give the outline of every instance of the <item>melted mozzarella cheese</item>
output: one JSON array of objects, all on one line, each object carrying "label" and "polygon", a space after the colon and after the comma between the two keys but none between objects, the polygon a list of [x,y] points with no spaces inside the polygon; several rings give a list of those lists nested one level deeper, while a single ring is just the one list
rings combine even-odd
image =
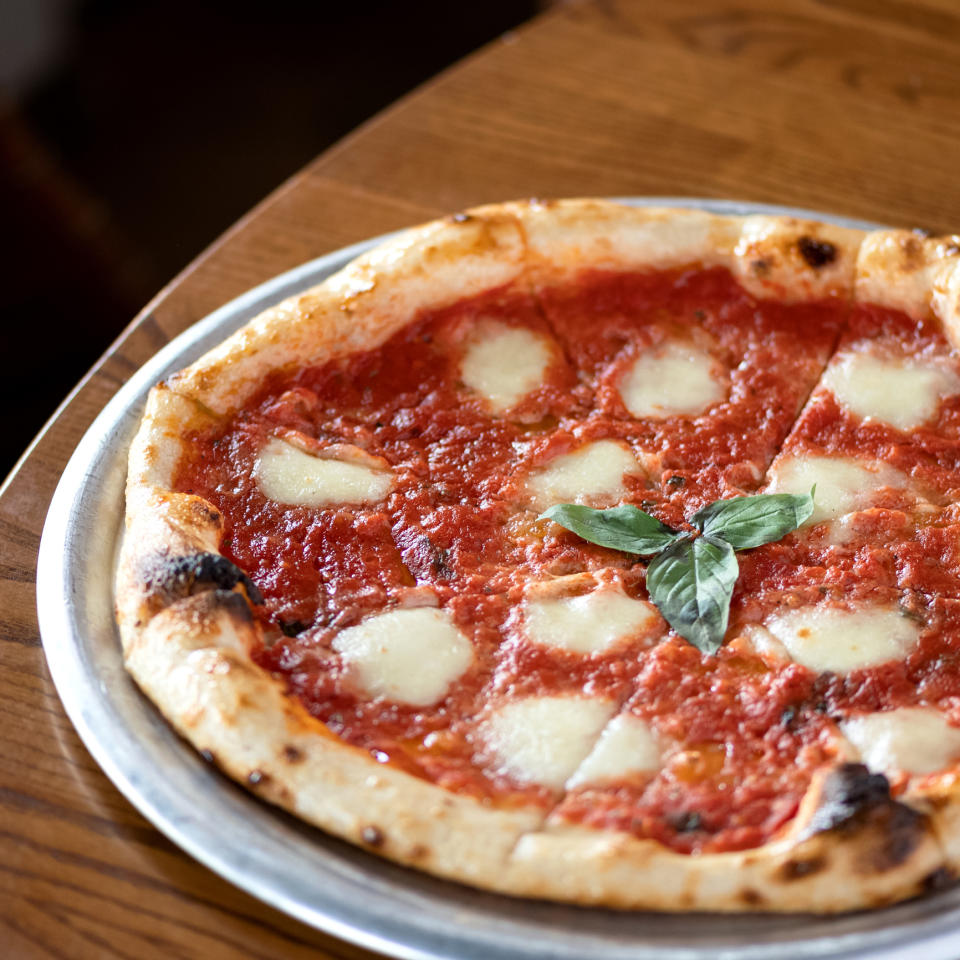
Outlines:
[{"label": "melted mozzarella cheese", "polygon": [[608,585],[579,596],[524,601],[523,608],[524,629],[528,637],[536,643],[580,653],[602,652],[630,638],[649,631],[661,619],[651,604],[627,596],[619,585]]},{"label": "melted mozzarella cheese", "polygon": [[917,707],[906,707],[883,712],[856,716],[839,724],[841,731],[859,752],[860,758],[871,770],[879,772],[902,772],[918,775],[933,773],[953,765],[960,759],[960,729],[949,724],[943,714],[933,709]]},{"label": "melted mozzarella cheese", "polygon": [[773,662],[786,662],[790,660],[790,656],[785,646],[766,628],[757,624],[747,624],[740,629],[739,636],[727,646],[731,646],[735,642],[746,653],[757,655]]},{"label": "melted mozzarella cheese", "polygon": [[521,400],[525,394],[540,386],[551,359],[551,348],[544,338],[527,329],[511,327],[494,321],[480,323],[476,336],[468,346],[461,363],[461,376],[464,383],[485,398],[491,410],[501,412],[513,406]]},{"label": "melted mozzarella cheese", "polygon": [[902,359],[890,359],[857,352],[848,352],[837,358],[826,371],[822,382],[841,404],[859,417],[879,419],[901,430],[908,430],[919,426],[934,416],[942,397],[960,391],[960,379],[945,367]]},{"label": "melted mozzarella cheese", "polygon": [[532,696],[505,704],[491,714],[483,723],[481,733],[501,772],[522,783],[533,783],[556,789],[561,788],[591,750],[601,731],[615,710],[615,703],[606,699],[571,696]]},{"label": "melted mozzarella cheese", "polygon": [[314,456],[283,440],[272,437],[261,450],[252,474],[265,497],[278,503],[315,507],[324,507],[344,503],[360,504],[375,502],[384,498],[389,492],[393,483],[392,475],[373,458],[356,449],[351,455],[351,459],[331,459]]},{"label": "melted mozzarella cheese", "polygon": [[574,452],[557,457],[541,470],[530,475],[527,484],[535,504],[543,510],[556,503],[585,501],[607,504],[617,503],[625,495],[624,475],[643,474],[642,469],[626,445],[612,440],[601,440],[586,444]]},{"label": "melted mozzarella cheese", "polygon": [[809,606],[789,610],[766,620],[766,627],[783,646],[792,660],[815,671],[844,674],[854,670],[905,657],[918,641],[922,625],[903,615],[896,607],[869,607],[851,610],[821,606]]},{"label": "melted mozzarella cheese", "polygon": [[473,650],[469,641],[451,622],[445,611],[431,608],[395,609],[367,618],[357,625],[343,630],[333,639],[332,647],[339,653],[351,679],[371,698],[381,697],[417,706],[432,705],[446,694],[451,684],[465,672],[473,661]]},{"label": "melted mozzarella cheese", "polygon": [[566,787],[570,789],[591,783],[623,779],[632,774],[656,771],[660,765],[661,752],[650,726],[642,720],[629,714],[619,714],[604,728],[599,739],[587,757],[567,782]]},{"label": "melted mozzarella cheese", "polygon": [[869,505],[874,494],[883,487],[905,488],[910,480],[900,471],[885,464],[845,457],[835,457],[799,454],[781,458],[771,469],[771,480],[765,493],[808,493],[816,485],[813,513],[808,523],[815,523],[834,518]]},{"label": "melted mozzarella cheese", "polygon": [[639,355],[621,379],[619,389],[624,405],[634,417],[660,419],[680,415],[695,415],[722,401],[726,396],[728,388],[727,380],[716,360],[707,352],[685,343],[669,342],[664,345],[645,351]]}]

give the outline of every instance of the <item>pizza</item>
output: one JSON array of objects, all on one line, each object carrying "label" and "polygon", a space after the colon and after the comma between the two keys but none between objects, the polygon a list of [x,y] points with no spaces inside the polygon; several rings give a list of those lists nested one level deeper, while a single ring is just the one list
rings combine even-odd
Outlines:
[{"label": "pizza", "polygon": [[[276,306],[152,392],[130,455],[126,523],[117,576],[117,613],[126,666],[148,697],[202,756],[262,798],[377,854],[452,880],[513,895],[627,909],[833,912],[887,904],[950,883],[960,858],[960,243],[901,230],[862,232],[789,217],[735,217],[576,200],[492,205],[415,228],[371,250],[317,287]],[[604,527],[641,518],[682,569],[611,538],[594,542],[556,521],[558,507]],[[721,530],[718,510],[804,508],[765,541]],[[713,642],[695,642],[706,623]]]}]

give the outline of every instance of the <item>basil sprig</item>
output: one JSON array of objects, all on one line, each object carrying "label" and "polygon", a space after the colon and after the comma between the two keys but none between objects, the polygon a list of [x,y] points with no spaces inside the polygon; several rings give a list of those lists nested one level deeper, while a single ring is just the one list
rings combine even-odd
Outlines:
[{"label": "basil sprig", "polygon": [[557,504],[542,515],[592,543],[652,558],[647,569],[647,587],[651,600],[674,630],[703,653],[715,654],[721,645],[728,626],[730,603],[739,571],[735,550],[748,549],[778,540],[808,520],[814,509],[814,487],[808,495],[766,494],[715,501],[694,514],[689,521],[698,533],[677,531],[630,504],[602,510],[575,504]]},{"label": "basil sprig", "polygon": [[600,510],[577,504],[559,504],[548,509],[542,516],[550,519],[592,543],[640,555],[655,555],[685,535],[675,530],[631,504]]},{"label": "basil sprig", "polygon": [[801,525],[813,514],[813,489],[809,495],[766,494],[715,501],[694,514],[690,522],[706,536],[719,536],[737,550],[748,549],[778,540]]},{"label": "basil sprig", "polygon": [[661,552],[650,562],[647,572],[647,587],[652,600],[664,615],[674,630],[704,653],[714,654],[720,647],[728,625],[730,602],[739,571],[734,548],[720,537],[702,536],[695,539],[683,539]]}]

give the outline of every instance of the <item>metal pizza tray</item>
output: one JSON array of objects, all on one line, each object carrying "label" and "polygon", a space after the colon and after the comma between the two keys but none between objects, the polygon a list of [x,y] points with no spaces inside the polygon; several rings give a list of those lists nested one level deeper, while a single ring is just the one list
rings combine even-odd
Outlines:
[{"label": "metal pizza tray", "polygon": [[[199,758],[172,730],[124,672],[113,614],[112,577],[122,518],[126,455],[150,386],[195,359],[268,306],[319,281],[383,238],[376,238],[313,261],[257,287],[191,327],[148,362],[113,398],[83,437],[62,476],[47,517],[40,548],[37,587],[40,628],[51,673],[66,710],[88,749],[123,794],[163,833],[206,866],[261,900],[337,937],[398,957],[523,960],[622,960],[679,960],[841,957],[908,958],[922,950],[925,960],[956,960],[960,955],[960,886],[888,909],[837,916],[672,915],[643,912],[623,913],[514,899],[480,892],[397,866],[331,837],[252,797]],[[857,228],[876,226],[808,211],[724,201],[656,197],[627,199],[630,204],[699,207],[718,213],[798,214]]]}]

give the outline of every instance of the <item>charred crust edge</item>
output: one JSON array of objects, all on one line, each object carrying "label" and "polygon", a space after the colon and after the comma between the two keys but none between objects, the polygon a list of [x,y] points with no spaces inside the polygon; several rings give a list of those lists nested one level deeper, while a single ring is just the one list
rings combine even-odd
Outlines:
[{"label": "charred crust edge", "polygon": [[149,579],[151,587],[172,599],[189,596],[208,587],[231,592],[238,584],[243,586],[251,603],[260,605],[264,602],[262,594],[245,572],[221,554],[210,552],[199,552],[194,554],[162,559],[155,567]]},{"label": "charred crust edge", "polygon": [[930,892],[941,890],[953,885],[957,878],[954,870],[944,866],[936,869],[926,876],[923,880],[922,884],[925,891]]},{"label": "charred crust edge", "polygon": [[825,831],[847,827],[867,812],[878,807],[895,804],[891,797],[889,783],[884,775],[871,773],[864,764],[846,763],[829,772],[822,785],[819,804],[805,831],[806,836]]},{"label": "charred crust edge", "polygon": [[249,624],[253,622],[253,617],[249,605],[243,596],[235,592],[216,590],[206,594],[212,598],[212,602],[226,613],[238,624]]},{"label": "charred crust edge", "polygon": [[861,833],[869,833],[873,841],[865,846],[864,854],[859,859],[859,868],[865,872],[882,872],[897,867],[905,862],[929,832],[928,819],[923,813],[891,797],[888,779],[881,774],[871,773],[864,764],[846,763],[831,771],[822,782],[818,806],[801,836],[801,841],[816,834],[830,831],[839,836],[851,836]]},{"label": "charred crust edge", "polygon": [[820,240],[804,235],[797,240],[797,249],[803,260],[812,268],[819,269],[835,261],[837,257],[837,249],[835,245],[827,241]]}]

